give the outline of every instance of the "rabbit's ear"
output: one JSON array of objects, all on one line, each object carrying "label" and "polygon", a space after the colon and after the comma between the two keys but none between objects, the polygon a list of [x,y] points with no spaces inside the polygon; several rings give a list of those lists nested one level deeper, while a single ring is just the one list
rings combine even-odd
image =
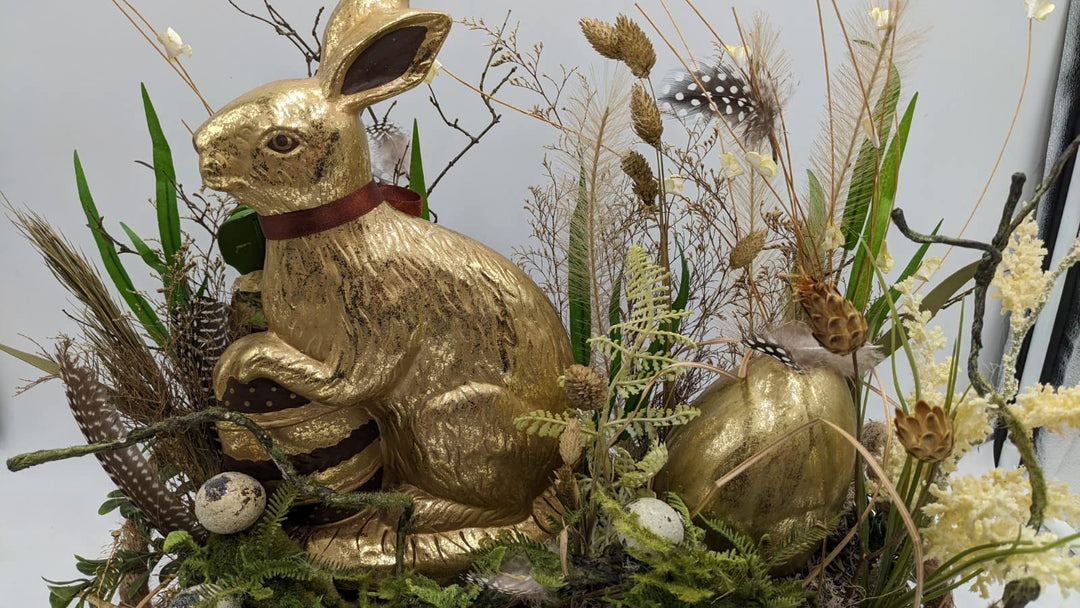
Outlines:
[{"label": "rabbit's ear", "polygon": [[370,17],[345,34],[336,49],[330,53],[319,72],[327,98],[334,100],[341,100],[347,108],[357,110],[401,93],[422,82],[434,62],[436,55],[446,38],[451,24],[450,17],[443,13],[423,11],[406,11],[389,14],[382,18]]}]

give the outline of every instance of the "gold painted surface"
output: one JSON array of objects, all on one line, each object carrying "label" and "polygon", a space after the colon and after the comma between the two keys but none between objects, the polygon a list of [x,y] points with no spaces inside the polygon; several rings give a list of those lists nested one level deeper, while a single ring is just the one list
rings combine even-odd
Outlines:
[{"label": "gold painted surface", "polygon": [[[304,238],[268,242],[261,288],[268,331],[241,338],[225,351],[215,372],[215,391],[221,396],[230,377],[245,383],[265,377],[318,404],[368,412],[378,421],[384,465],[384,487],[410,491],[417,499],[409,559],[422,572],[443,575],[464,568],[467,551],[481,538],[511,527],[538,539],[547,535],[535,523],[542,495],[549,490],[558,460],[556,441],[519,433],[513,426],[515,417],[533,410],[563,411],[567,400],[556,379],[573,360],[560,316],[532,280],[503,256],[467,237],[383,205],[354,221]],[[343,197],[371,181],[367,143],[357,114],[365,107],[421,83],[447,33],[451,20],[442,13],[383,7],[357,0],[364,10],[342,8],[337,9],[317,76],[264,85],[226,105],[194,135],[205,185],[227,192],[263,216],[311,208]],[[406,74],[394,81],[348,95],[340,93],[343,80],[353,62],[374,39],[403,27],[425,26],[428,33]],[[308,547],[345,565],[384,567],[394,556],[381,531],[321,527]],[[283,154],[272,146],[280,134],[299,144]]]},{"label": "gold painted surface", "polygon": [[[319,404],[310,404],[286,412],[267,414],[246,414],[266,430],[290,454],[304,454],[319,448],[331,447],[338,444],[358,428],[368,423],[371,419],[370,415],[361,408],[332,408]],[[266,452],[250,432],[231,423],[223,422],[217,425],[225,454],[235,459],[266,460]]]},{"label": "gold painted surface", "polygon": [[[786,432],[820,416],[855,434],[855,411],[846,381],[837,373],[819,368],[800,374],[771,357],[761,356],[750,363],[745,380],[720,380],[705,391],[694,404],[703,411],[699,417],[673,432],[669,440],[669,463],[656,478],[656,490],[674,492],[683,498],[692,511],[698,508],[720,478]],[[792,437],[768,457],[728,483],[701,511],[703,516],[728,522],[756,539],[768,533],[773,539],[782,537],[809,518],[825,521],[839,513],[854,475],[855,449],[836,433],[821,425]]]}]

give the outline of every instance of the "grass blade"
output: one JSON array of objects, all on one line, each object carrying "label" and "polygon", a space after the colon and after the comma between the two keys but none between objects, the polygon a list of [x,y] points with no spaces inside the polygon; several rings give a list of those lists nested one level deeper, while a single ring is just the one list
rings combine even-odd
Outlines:
[{"label": "grass blade", "polygon": [[106,270],[125,302],[153,340],[160,345],[164,345],[168,338],[168,332],[147,300],[136,291],[132,282],[120,259],[114,244],[102,231],[102,220],[94,202],[77,152],[74,152],[74,163],[77,187],[80,201]]},{"label": "grass blade", "polygon": [[156,183],[155,203],[162,247],[165,259],[172,263],[182,244],[182,240],[176,190],[176,176],[171,151],[145,86],[141,86],[142,97],[147,124],[153,147],[153,165]]},{"label": "grass blade", "polygon": [[59,365],[52,360],[2,344],[0,344],[0,350],[44,372],[53,376],[59,376],[60,370]]},{"label": "grass blade", "polygon": [[166,272],[166,268],[164,263],[158,255],[130,228],[124,223],[120,221],[120,225],[131,241],[137,252],[147,265],[161,276],[165,276]]}]

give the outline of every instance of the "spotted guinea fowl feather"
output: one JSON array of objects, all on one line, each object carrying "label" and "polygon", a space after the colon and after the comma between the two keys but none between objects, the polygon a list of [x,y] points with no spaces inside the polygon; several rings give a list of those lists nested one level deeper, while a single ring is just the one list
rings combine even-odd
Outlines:
[{"label": "spotted guinea fowl feather", "polygon": [[[756,100],[751,86],[743,78],[738,69],[728,66],[723,61],[718,61],[713,65],[693,73],[677,72],[664,81],[659,98],[662,106],[681,116],[703,114],[711,119],[717,110],[728,124],[734,127],[750,119],[756,111],[759,104]],[[712,103],[717,107],[714,111]]]},{"label": "spotted guinea fowl feather", "polygon": [[[131,446],[123,449],[97,453],[96,456],[108,476],[134,507],[141,512],[155,529],[164,534],[174,530],[183,530],[201,536],[204,532],[196,520],[191,507],[168,489],[137,446]],[[57,360],[71,410],[80,429],[89,443],[94,443],[119,439],[126,435],[120,416],[109,402],[108,391],[100,382],[94,370],[83,363],[72,351],[70,342],[61,342],[57,350]]]},{"label": "spotted guinea fowl feather", "polygon": [[[818,368],[830,368],[848,377],[856,375],[855,364],[850,356],[844,356],[833,354],[820,345],[806,324],[798,321],[794,321],[774,328],[760,335],[744,338],[744,343],[754,350],[774,357],[794,369],[803,370]],[[884,359],[879,348],[872,345],[862,347],[855,352],[859,375],[868,372]]]}]

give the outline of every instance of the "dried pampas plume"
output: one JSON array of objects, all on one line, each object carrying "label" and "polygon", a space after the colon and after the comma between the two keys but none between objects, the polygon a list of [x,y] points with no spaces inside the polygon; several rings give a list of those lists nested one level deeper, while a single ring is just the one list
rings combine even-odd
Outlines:
[{"label": "dried pampas plume", "polygon": [[654,101],[639,82],[633,86],[631,100],[631,116],[635,133],[646,143],[655,148],[660,149],[663,127],[659,110]]}]

